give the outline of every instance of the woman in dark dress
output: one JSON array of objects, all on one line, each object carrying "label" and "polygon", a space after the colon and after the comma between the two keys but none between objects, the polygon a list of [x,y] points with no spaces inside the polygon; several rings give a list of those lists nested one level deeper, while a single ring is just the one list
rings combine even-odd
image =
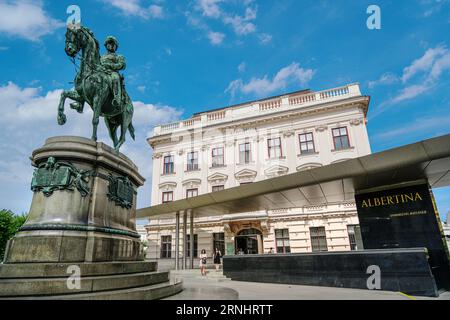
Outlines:
[{"label": "woman in dark dress", "polygon": [[215,248],[215,250],[214,254],[213,259],[216,269],[217,272],[219,269],[219,267],[221,263],[221,259],[222,255],[219,249],[217,248]]}]

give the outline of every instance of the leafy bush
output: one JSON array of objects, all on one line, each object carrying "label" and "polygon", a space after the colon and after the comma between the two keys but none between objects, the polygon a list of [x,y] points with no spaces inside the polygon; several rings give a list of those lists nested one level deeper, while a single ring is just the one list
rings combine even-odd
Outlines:
[{"label": "leafy bush", "polygon": [[14,215],[14,213],[9,210],[0,210],[0,263],[3,259],[5,252],[7,241],[15,235],[19,229],[25,222],[28,216],[24,214],[22,215]]}]

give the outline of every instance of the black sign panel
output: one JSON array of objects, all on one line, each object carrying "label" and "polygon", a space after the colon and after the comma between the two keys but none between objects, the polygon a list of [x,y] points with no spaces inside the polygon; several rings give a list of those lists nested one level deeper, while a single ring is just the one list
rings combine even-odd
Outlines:
[{"label": "black sign panel", "polygon": [[363,242],[365,249],[410,248],[424,247],[428,249],[430,258],[430,265],[438,283],[442,287],[448,287],[450,279],[448,250],[439,217],[428,185],[423,184],[413,186],[355,195]]}]

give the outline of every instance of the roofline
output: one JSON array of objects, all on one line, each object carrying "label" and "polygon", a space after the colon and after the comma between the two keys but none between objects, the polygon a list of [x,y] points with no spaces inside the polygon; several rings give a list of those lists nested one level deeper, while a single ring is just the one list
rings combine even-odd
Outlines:
[{"label": "roofline", "polygon": [[301,89],[303,90],[299,90],[295,91],[268,97],[263,98],[249,101],[241,103],[223,107],[212,109],[207,110],[195,113],[190,117],[193,118],[209,112],[214,112],[230,108],[237,107],[245,105],[254,103],[273,99],[281,97],[288,95],[298,94],[301,93],[303,94],[315,92],[308,89]]}]

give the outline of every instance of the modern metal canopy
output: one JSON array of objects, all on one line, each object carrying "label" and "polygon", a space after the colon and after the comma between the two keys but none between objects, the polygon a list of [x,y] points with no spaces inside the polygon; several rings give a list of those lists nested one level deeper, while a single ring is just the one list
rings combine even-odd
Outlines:
[{"label": "modern metal canopy", "polygon": [[401,184],[413,181],[422,180],[427,181],[431,187],[436,188],[450,185],[450,134],[377,153],[332,164],[321,167],[264,180],[219,191],[137,210],[137,218],[156,218],[173,217],[176,212],[195,209],[195,217],[232,214],[265,210],[283,209],[314,205],[319,205],[349,201],[354,201],[355,192],[388,185]]}]

